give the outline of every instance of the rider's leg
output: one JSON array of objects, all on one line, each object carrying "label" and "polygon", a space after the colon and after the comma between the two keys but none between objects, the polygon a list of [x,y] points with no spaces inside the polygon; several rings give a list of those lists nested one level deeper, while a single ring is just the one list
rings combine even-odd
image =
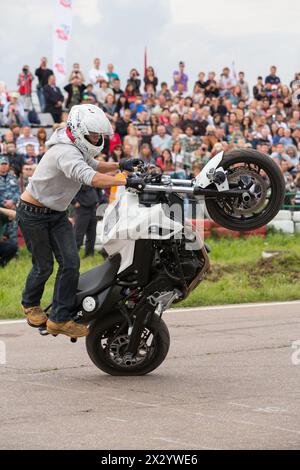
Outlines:
[{"label": "rider's leg", "polygon": [[38,214],[26,211],[22,207],[18,209],[18,215],[19,223],[26,245],[32,256],[32,268],[27,278],[25,286],[22,295],[22,303],[25,315],[27,315],[28,323],[34,326],[39,326],[46,323],[47,317],[40,307],[40,304],[46,282],[50,276],[53,270],[53,259],[52,250],[49,237],[49,215],[42,214]]},{"label": "rider's leg", "polygon": [[68,336],[75,337],[85,336],[89,333],[87,327],[76,323],[71,319],[74,312],[76,291],[78,283],[80,262],[77,250],[73,227],[69,221],[66,214],[62,214],[57,219],[55,224],[51,227],[50,236],[52,248],[59,266],[56,278],[53,297],[52,310],[47,325],[47,331],[52,334],[64,334]]}]

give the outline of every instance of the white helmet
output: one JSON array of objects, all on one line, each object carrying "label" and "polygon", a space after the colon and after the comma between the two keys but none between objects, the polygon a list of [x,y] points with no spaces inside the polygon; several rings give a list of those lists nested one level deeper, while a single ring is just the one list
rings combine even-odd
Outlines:
[{"label": "white helmet", "polygon": [[[67,134],[73,143],[86,157],[95,158],[102,151],[104,144],[104,135],[112,136],[114,132],[110,123],[104,112],[98,107],[92,104],[82,104],[73,106],[69,114],[67,122]],[[100,138],[98,143],[94,145],[88,140],[89,132],[92,132],[100,134]]]}]

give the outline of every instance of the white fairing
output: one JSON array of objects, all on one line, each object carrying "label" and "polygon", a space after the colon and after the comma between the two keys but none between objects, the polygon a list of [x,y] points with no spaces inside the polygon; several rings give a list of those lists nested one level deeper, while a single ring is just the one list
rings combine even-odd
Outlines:
[{"label": "white fairing", "polygon": [[135,244],[136,240],[143,239],[168,239],[182,232],[183,226],[179,221],[171,220],[165,212],[162,205],[158,204],[148,207],[139,204],[139,200],[138,195],[132,192],[127,191],[114,203],[109,205],[104,214],[102,233],[101,240],[105,249],[109,255],[113,255],[117,253],[121,254],[121,265],[118,273],[122,272],[133,263]]},{"label": "white fairing", "polygon": [[[224,171],[222,167],[218,167],[221,162],[223,157],[224,152],[222,151],[221,151],[214,157],[208,161],[208,162],[197,177],[195,178],[195,182],[196,186],[198,186],[202,188],[205,188],[210,185],[212,181],[210,180],[208,176],[209,172],[217,169],[220,171]],[[227,179],[221,184],[216,184],[218,190],[221,191],[228,190],[229,188],[228,182]]]},{"label": "white fairing", "polygon": [[[118,273],[122,272],[126,269],[133,263],[136,241],[140,239],[168,239],[182,233],[183,226],[179,219],[172,220],[165,211],[162,204],[155,204],[149,207],[139,203],[139,198],[137,194],[127,190],[120,192],[117,200],[108,206],[105,212],[102,226],[101,241],[108,255],[121,254],[121,264]],[[223,151],[211,159],[196,178],[195,185],[204,188],[208,186],[212,183],[212,176],[216,169],[224,172],[223,168],[219,167],[223,157]],[[223,191],[228,189],[228,182],[226,178],[223,184],[216,184],[218,190]]]}]

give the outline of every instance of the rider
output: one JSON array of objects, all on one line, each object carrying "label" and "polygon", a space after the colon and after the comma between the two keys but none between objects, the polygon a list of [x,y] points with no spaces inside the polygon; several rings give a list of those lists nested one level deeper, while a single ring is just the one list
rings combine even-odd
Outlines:
[{"label": "rider", "polygon": [[[32,256],[32,269],[28,276],[22,295],[22,306],[30,326],[38,327],[47,324],[47,332],[54,334],[64,334],[71,337],[82,337],[88,334],[88,327],[72,321],[72,312],[78,281],[80,263],[73,228],[67,217],[67,208],[83,184],[99,188],[106,188],[118,185],[139,189],[142,181],[135,177],[122,179],[104,173],[119,169],[131,172],[140,163],[139,159],[122,160],[118,163],[112,162],[98,162],[95,158],[101,151],[104,145],[104,136],[112,135],[113,131],[109,121],[103,111],[95,105],[85,104],[71,107],[66,129],[60,129],[55,132],[47,143],[48,148],[23,194],[17,209],[17,217],[28,249]],[[40,305],[45,285],[53,270],[53,254],[59,266],[55,282],[51,315],[48,320]]]}]

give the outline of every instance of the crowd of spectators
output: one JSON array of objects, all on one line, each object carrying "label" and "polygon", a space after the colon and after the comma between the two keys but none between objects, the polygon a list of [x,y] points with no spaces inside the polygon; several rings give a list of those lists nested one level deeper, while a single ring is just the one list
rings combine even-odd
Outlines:
[{"label": "crowd of spectators", "polygon": [[200,72],[196,80],[191,80],[185,70],[185,63],[181,61],[168,82],[160,82],[153,67],[147,67],[142,76],[134,67],[126,79],[119,76],[113,64],[108,64],[106,71],[99,58],[95,59],[89,73],[84,73],[78,63],[74,64],[66,85],[62,88],[58,87],[52,70],[48,67],[47,60],[44,56],[34,74],[28,65],[24,66],[17,79],[17,91],[7,91],[4,81],[0,82],[0,126],[5,127],[0,137],[0,207],[13,209],[12,197],[6,195],[7,175],[17,180],[18,195],[25,187],[36,166],[46,151],[45,143],[50,134],[48,129],[38,126],[39,117],[32,105],[33,84],[35,83],[41,112],[51,114],[54,123],[53,129],[66,125],[67,115],[72,106],[82,103],[96,104],[102,108],[112,123],[114,134],[106,143],[102,153],[98,158],[108,161],[117,161],[124,157],[140,157],[145,161],[156,165],[174,178],[189,178],[198,173],[211,157],[220,151],[235,148],[254,148],[269,156],[279,165],[285,178],[289,204],[300,202],[300,73],[296,73],[289,83],[282,83],[275,66],[271,66],[269,76],[258,76],[256,83],[250,86],[243,71],[237,72],[224,67],[220,76],[215,72]]}]

